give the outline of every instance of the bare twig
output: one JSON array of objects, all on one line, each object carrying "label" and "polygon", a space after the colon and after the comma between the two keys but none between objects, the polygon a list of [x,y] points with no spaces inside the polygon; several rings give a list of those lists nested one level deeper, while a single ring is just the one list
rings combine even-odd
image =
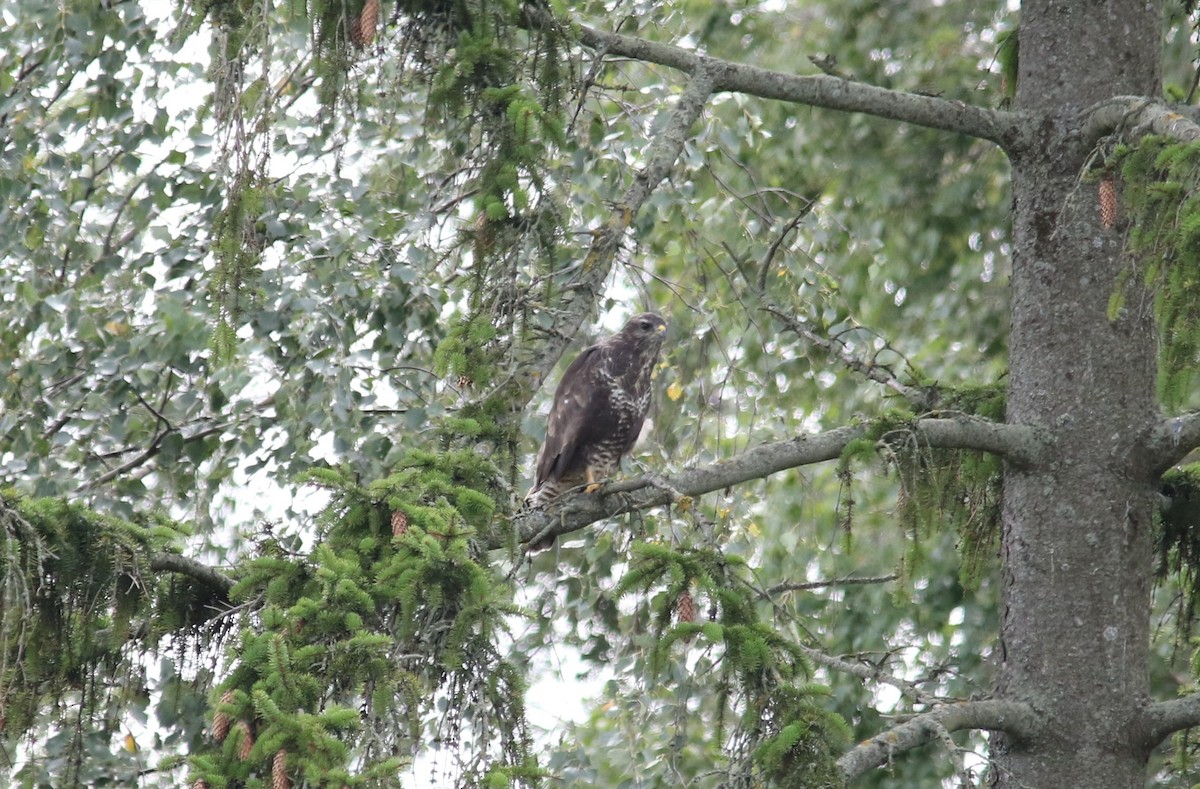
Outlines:
[{"label": "bare twig", "polygon": [[[167,429],[159,432],[145,449],[133,458],[117,467],[111,469],[95,479],[85,482],[78,486],[75,492],[79,494],[100,486],[145,464],[158,455],[162,448],[162,444],[166,437],[177,430]],[[230,427],[231,423],[222,423],[183,437],[184,443],[200,440],[214,434],[222,432]]]},{"label": "bare twig", "polygon": [[867,681],[889,686],[898,690],[907,697],[920,704],[937,704],[937,698],[923,690],[915,684],[890,674],[882,670],[881,666],[859,662],[853,662],[827,654],[811,647],[798,645],[801,651],[814,662],[836,671],[854,676]]},{"label": "bare twig", "polygon": [[838,360],[846,367],[870,380],[880,383],[903,397],[920,410],[927,410],[933,406],[930,395],[926,392],[900,382],[887,368],[859,358],[849,353],[843,344],[819,335],[791,316],[773,306],[763,308],[777,317],[793,332]]},{"label": "bare twig", "polygon": [[880,584],[889,582],[899,579],[899,574],[890,574],[882,576],[858,577],[848,577],[807,582],[789,582],[781,583],[771,587],[767,590],[769,594],[777,594],[786,592],[831,587]]},{"label": "bare twig", "polygon": [[762,262],[758,278],[757,287],[760,292],[765,291],[767,278],[773,259],[787,237],[812,211],[817,205],[818,197],[810,198],[806,204],[782,229],[774,241],[770,245]]}]

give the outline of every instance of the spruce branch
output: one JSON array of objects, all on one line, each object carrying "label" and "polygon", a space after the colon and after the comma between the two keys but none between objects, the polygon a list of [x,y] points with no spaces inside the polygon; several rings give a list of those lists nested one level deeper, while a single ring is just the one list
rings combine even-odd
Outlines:
[{"label": "spruce branch", "polygon": [[848,782],[854,780],[873,768],[886,764],[896,755],[945,737],[950,733],[965,730],[1003,731],[1018,739],[1032,739],[1041,727],[1041,722],[1032,707],[1024,703],[1002,700],[982,700],[945,705],[901,723],[861,743],[842,756],[837,762]]},{"label": "spruce branch", "polygon": [[1200,726],[1200,693],[1191,693],[1179,698],[1150,704],[1143,713],[1142,729],[1145,733],[1145,743],[1152,748],[1174,732]]},{"label": "spruce branch", "polygon": [[166,552],[156,552],[150,556],[149,564],[150,570],[158,572],[171,572],[181,574],[203,583],[221,593],[222,597],[227,599],[230,591],[234,585],[233,579],[216,569],[194,559],[178,554]]},{"label": "spruce branch", "polygon": [[1152,430],[1147,443],[1146,452],[1152,463],[1156,473],[1160,474],[1181,460],[1200,445],[1200,412],[1192,412],[1163,420]]},{"label": "spruce branch", "polygon": [[1084,142],[1094,144],[1103,137],[1119,130],[1125,130],[1129,136],[1135,139],[1150,135],[1166,136],[1181,142],[1188,142],[1200,139],[1200,120],[1194,107],[1174,106],[1158,100],[1135,96],[1117,96],[1095,105],[1086,111],[1083,132]]},{"label": "spruce branch", "polygon": [[[882,88],[828,74],[799,76],[713,58],[678,46],[651,41],[634,36],[606,31],[580,23],[577,27],[580,41],[584,46],[616,56],[662,65],[693,74],[703,70],[712,70],[714,92],[726,91],[847,112],[859,112],[883,118],[967,135],[991,141],[1008,150],[1021,145],[1026,135],[1020,116],[1015,113],[978,107],[960,101]],[[525,22],[530,28],[557,24],[543,12],[527,10]]]},{"label": "spruce branch", "polygon": [[[734,457],[666,476],[641,477],[609,483],[596,493],[566,493],[546,508],[519,513],[514,517],[520,541],[528,542],[537,535],[543,538],[556,537],[579,530],[590,524],[616,515],[670,504],[680,496],[693,497],[773,475],[781,471],[836,459],[851,442],[868,436],[869,425],[841,427],[824,433],[800,435],[787,440],[760,445]],[[917,419],[907,425],[905,440],[915,440],[922,445],[936,448],[977,450],[998,454],[1018,465],[1029,465],[1039,457],[1046,444],[1041,432],[1031,427],[1003,424],[971,417]],[[506,544],[502,535],[493,535],[487,547],[499,548]]]}]

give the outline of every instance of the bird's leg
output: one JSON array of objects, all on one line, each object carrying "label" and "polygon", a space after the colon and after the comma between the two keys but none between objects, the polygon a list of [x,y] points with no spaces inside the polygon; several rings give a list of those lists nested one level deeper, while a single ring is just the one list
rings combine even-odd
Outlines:
[{"label": "bird's leg", "polygon": [[602,483],[595,480],[595,474],[593,469],[589,466],[586,470],[586,474],[587,484],[584,489],[584,493],[594,493],[602,488]]}]

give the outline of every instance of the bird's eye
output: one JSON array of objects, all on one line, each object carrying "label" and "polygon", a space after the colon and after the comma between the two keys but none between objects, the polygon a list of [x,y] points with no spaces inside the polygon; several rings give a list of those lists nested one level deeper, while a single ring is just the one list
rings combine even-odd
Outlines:
[{"label": "bird's eye", "polygon": [[649,330],[652,326],[651,322],[647,320],[640,321],[640,327],[644,330]]}]

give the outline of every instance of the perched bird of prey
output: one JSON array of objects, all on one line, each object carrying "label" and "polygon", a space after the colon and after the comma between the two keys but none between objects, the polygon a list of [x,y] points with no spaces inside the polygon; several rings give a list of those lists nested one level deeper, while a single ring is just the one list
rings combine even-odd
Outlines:
[{"label": "perched bird of prey", "polygon": [[538,454],[534,486],[526,497],[526,507],[539,507],[566,489],[586,483],[588,492],[595,491],[597,484],[617,470],[623,456],[630,452],[639,436],[651,399],[651,373],[657,361],[666,330],[666,321],[656,313],[642,313],[629,320],[619,332],[584,350],[565,371],[555,393],[547,424],[546,438]]}]

